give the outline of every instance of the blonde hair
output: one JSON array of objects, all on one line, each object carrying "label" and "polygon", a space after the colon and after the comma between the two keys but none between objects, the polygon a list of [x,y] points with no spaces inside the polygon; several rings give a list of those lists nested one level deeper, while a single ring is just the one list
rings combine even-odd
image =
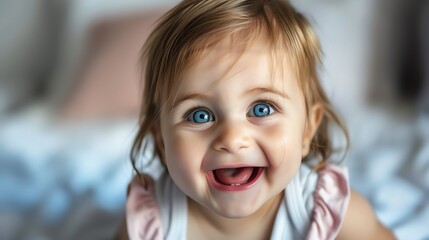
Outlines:
[{"label": "blonde hair", "polygon": [[[147,136],[159,127],[160,113],[172,100],[173,92],[180,84],[178,80],[181,73],[205,49],[219,42],[226,37],[238,32],[245,34],[242,44],[248,44],[254,40],[263,33],[265,38],[273,49],[288,53],[296,72],[297,77],[304,96],[307,113],[310,106],[316,103],[321,104],[325,111],[320,125],[310,145],[310,153],[320,157],[319,167],[325,163],[333,152],[333,145],[328,132],[328,127],[331,123],[337,125],[342,131],[346,138],[348,147],[348,133],[343,123],[334,111],[332,106],[320,84],[317,72],[321,54],[320,45],[315,33],[304,16],[296,11],[288,2],[277,0],[184,0],[163,16],[145,43],[141,60],[145,69],[143,97],[140,111],[139,124],[139,129],[131,151],[131,159],[134,169],[139,172],[135,164],[140,153],[148,148]],[[152,159],[160,158],[163,163],[163,148],[155,141]],[[277,53],[277,56],[285,55]]]}]

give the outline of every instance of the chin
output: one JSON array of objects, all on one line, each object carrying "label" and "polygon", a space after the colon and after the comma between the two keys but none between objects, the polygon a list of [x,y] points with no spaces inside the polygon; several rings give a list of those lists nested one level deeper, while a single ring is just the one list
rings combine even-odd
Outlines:
[{"label": "chin", "polygon": [[213,212],[216,212],[217,214],[226,218],[235,219],[240,219],[248,217],[252,215],[257,212],[258,208],[255,208],[255,204],[251,207],[234,204],[230,205],[221,209],[217,209]]}]

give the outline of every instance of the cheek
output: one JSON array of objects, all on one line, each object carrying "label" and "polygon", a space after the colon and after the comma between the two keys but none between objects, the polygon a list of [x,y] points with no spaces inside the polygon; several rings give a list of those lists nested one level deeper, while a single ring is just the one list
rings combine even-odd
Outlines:
[{"label": "cheek", "polygon": [[167,167],[172,178],[180,185],[187,183],[192,180],[192,176],[201,169],[201,160],[203,156],[202,150],[204,148],[200,141],[193,140],[192,136],[182,133],[175,133],[172,130],[170,135],[169,133],[168,136],[164,136],[165,142],[165,159]]},{"label": "cheek", "polygon": [[302,157],[302,148],[303,132],[301,127],[299,126],[290,127],[290,125],[284,124],[277,124],[266,129],[262,147],[270,163],[272,174],[273,176],[284,175],[288,179],[295,174],[301,163]]},{"label": "cheek", "polygon": [[[284,159],[290,157],[292,153],[294,155],[294,153],[300,153],[302,148],[303,134],[303,127],[299,126],[291,126],[286,123],[284,124],[276,124],[271,126],[264,129],[266,142],[269,143],[267,147],[268,147],[273,151],[280,155],[275,158],[280,158]],[[298,154],[299,156],[302,154]]]}]

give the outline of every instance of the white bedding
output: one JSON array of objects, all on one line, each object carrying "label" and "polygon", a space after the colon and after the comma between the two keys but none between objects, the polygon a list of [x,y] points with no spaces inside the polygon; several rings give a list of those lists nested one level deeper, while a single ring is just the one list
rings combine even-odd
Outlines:
[{"label": "white bedding", "polygon": [[360,116],[356,116],[355,121],[352,125],[352,147],[346,162],[350,169],[351,185],[366,196],[371,203],[380,220],[394,230],[396,236],[400,239],[429,239],[429,230],[426,226],[429,222],[429,122],[429,116],[421,115],[414,118],[403,118],[390,114],[372,111]]},{"label": "white bedding", "polygon": [[42,106],[33,106],[18,114],[1,120],[0,133],[0,239],[110,239],[116,229],[123,214],[125,195],[125,189],[132,173],[128,158],[128,153],[133,136],[134,122],[125,120],[106,122],[71,124],[57,122],[50,118],[47,109]]}]

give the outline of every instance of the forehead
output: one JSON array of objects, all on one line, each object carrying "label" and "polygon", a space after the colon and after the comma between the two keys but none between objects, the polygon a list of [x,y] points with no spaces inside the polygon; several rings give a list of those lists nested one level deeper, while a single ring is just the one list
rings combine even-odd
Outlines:
[{"label": "forehead", "polygon": [[297,88],[297,83],[295,75],[288,56],[284,51],[280,52],[272,49],[262,39],[248,44],[237,44],[230,37],[213,46],[205,49],[199,53],[182,73],[180,79],[180,84],[176,89],[177,95],[208,91],[214,88],[220,84],[228,84],[232,85],[235,83],[242,84],[244,81],[232,81],[237,78],[245,78],[245,82],[247,86],[257,85],[259,86],[275,88],[281,91],[285,91],[289,89]]}]

